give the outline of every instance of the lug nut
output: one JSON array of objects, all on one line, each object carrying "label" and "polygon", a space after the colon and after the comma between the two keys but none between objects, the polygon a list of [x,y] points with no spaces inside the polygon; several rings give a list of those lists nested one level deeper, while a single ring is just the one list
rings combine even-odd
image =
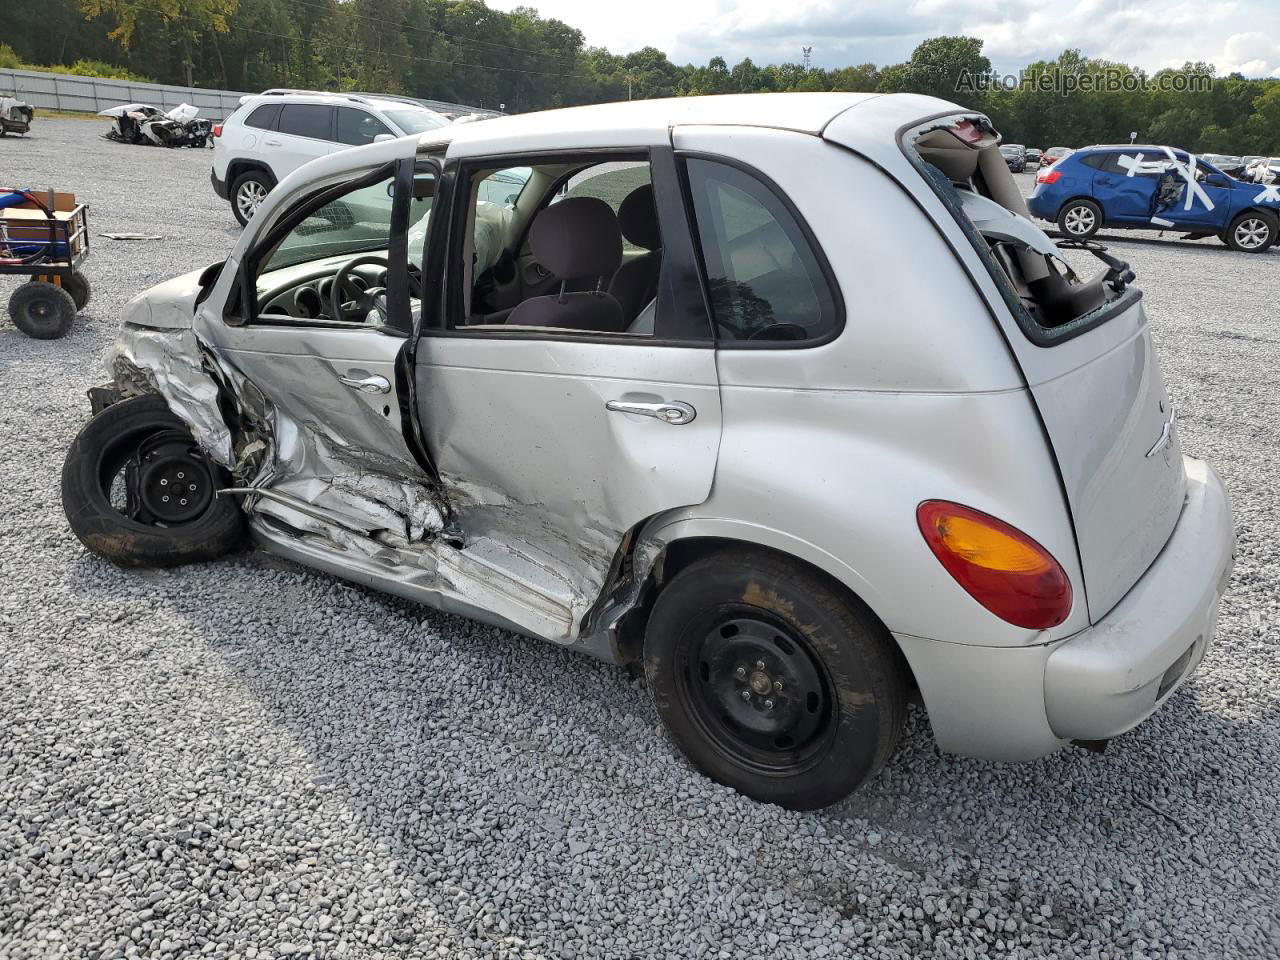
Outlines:
[{"label": "lug nut", "polygon": [[747,690],[743,690],[741,694],[743,700],[748,702],[751,698],[751,693]]},{"label": "lug nut", "polygon": [[745,668],[740,665],[736,670],[736,675],[740,678],[744,678],[747,672]]},{"label": "lug nut", "polygon": [[764,708],[771,711],[774,707],[774,701],[771,699],[766,699],[764,702]]},{"label": "lug nut", "polygon": [[165,478],[161,478],[159,482],[163,486],[168,484],[168,480]]},{"label": "lug nut", "polygon": [[178,479],[183,479],[185,475],[184,474],[183,472],[178,472],[176,475]]},{"label": "lug nut", "polygon": [[781,680],[774,680],[773,687],[776,692],[780,692],[783,688],[783,684]]},{"label": "lug nut", "polygon": [[184,506],[187,505],[188,502],[186,498],[182,498],[179,503]]},{"label": "lug nut", "polygon": [[764,671],[766,667],[764,660],[757,660],[756,665],[756,670]]},{"label": "lug nut", "polygon": [[166,496],[162,496],[162,502],[169,502],[169,496],[165,495]]}]

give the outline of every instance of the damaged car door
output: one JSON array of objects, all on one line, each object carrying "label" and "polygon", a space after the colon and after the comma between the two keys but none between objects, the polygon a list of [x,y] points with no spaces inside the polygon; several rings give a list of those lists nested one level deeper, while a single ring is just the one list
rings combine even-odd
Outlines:
[{"label": "damaged car door", "polygon": [[[419,415],[427,443],[463,538],[462,557],[505,591],[494,611],[527,633],[610,657],[605,631],[593,631],[591,612],[608,587],[629,533],[662,512],[704,501],[711,488],[721,434],[721,407],[714,346],[671,149],[556,156],[553,160],[514,155],[469,159],[455,169],[445,308],[426,323],[415,357]],[[515,168],[531,171],[515,205],[501,220],[503,235],[492,250],[483,183],[496,172]],[[513,292],[514,303],[482,304],[494,285]],[[622,287],[652,292],[636,297],[624,294]]]},{"label": "damaged car door", "polygon": [[245,508],[267,522],[254,525],[260,534],[290,542],[306,534],[315,549],[335,548],[357,556],[376,557],[440,531],[444,520],[426,466],[406,441],[396,367],[421,306],[421,259],[409,264],[410,227],[424,233],[435,194],[435,165],[406,159],[300,196],[243,257],[237,291],[223,317],[207,322],[202,332],[230,375],[248,427],[241,435],[259,439],[237,451]]}]

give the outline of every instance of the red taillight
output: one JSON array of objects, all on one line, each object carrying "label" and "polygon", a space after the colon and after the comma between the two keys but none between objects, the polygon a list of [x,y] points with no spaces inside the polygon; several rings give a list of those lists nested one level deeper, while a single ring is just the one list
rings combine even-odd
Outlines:
[{"label": "red taillight", "polygon": [[1042,184],[1052,184],[1057,182],[1062,176],[1060,171],[1056,170],[1045,170],[1038,173],[1036,182]]},{"label": "red taillight", "polygon": [[216,138],[220,138],[222,134],[223,127],[224,126],[220,123],[213,125],[213,136]]},{"label": "red taillight", "polygon": [[1072,606],[1072,591],[1069,579],[1054,557],[1032,538],[995,517],[950,501],[928,500],[917,507],[918,526],[932,551],[948,572],[979,603],[1001,619],[1023,628],[1040,629],[1056,626],[1066,619]]}]

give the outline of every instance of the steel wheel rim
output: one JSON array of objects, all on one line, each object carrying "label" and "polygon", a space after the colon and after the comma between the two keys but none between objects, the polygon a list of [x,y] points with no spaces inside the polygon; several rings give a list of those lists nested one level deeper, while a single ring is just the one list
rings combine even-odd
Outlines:
[{"label": "steel wheel rim", "polygon": [[141,428],[120,437],[103,451],[98,470],[99,487],[108,504],[130,521],[149,527],[181,526],[198,521],[214,503],[216,486],[212,472],[189,434],[182,430]]},{"label": "steel wheel rim", "polygon": [[793,774],[809,768],[824,755],[836,730],[835,688],[827,670],[803,636],[786,625],[752,607],[736,606],[721,610],[708,625],[697,627],[680,672],[677,692],[698,727],[719,752],[737,764],[767,774]]},{"label": "steel wheel rim", "polygon": [[237,193],[237,205],[242,215],[247,219],[251,217],[267,195],[267,191],[264,185],[256,181],[249,181],[241,185]]},{"label": "steel wheel rim", "polygon": [[1250,218],[1239,223],[1235,230],[1235,239],[1237,244],[1244,249],[1257,249],[1265,243],[1269,233],[1269,227],[1259,218]]},{"label": "steel wheel rim", "polygon": [[1073,208],[1068,211],[1064,220],[1064,224],[1069,232],[1078,234],[1088,232],[1093,226],[1095,222],[1095,217],[1091,209],[1082,205]]}]

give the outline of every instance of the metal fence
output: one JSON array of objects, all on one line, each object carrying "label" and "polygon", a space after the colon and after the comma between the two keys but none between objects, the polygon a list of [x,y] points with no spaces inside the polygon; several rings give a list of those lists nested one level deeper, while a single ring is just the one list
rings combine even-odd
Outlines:
[{"label": "metal fence", "polygon": [[[209,119],[224,119],[236,109],[245,92],[227,91],[22,70],[0,69],[0,95],[11,93],[37,108],[95,113],[110,107],[139,101],[167,110],[185,102],[200,108],[200,115]],[[418,100],[429,108],[453,115],[476,112],[492,115],[494,111],[475,108],[467,105],[433,100]]]}]

